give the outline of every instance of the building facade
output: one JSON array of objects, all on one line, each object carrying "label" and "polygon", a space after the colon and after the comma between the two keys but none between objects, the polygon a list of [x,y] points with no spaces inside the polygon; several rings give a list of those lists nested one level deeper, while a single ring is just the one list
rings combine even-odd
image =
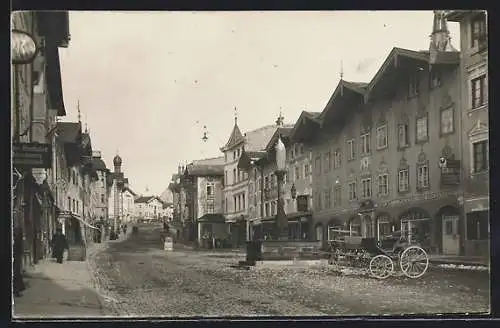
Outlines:
[{"label": "building facade", "polygon": [[162,218],[163,208],[163,203],[158,196],[139,196],[134,201],[134,207],[136,216],[139,220],[152,221],[157,221]]},{"label": "building facade", "polygon": [[22,162],[18,156],[22,153],[21,146],[35,141],[53,149],[54,140],[51,133],[56,121],[55,117],[65,115],[60,78],[60,66],[57,47],[67,47],[69,42],[68,13],[63,11],[55,13],[30,11],[17,11],[11,15],[11,28],[29,33],[41,50],[32,63],[12,64],[11,68],[12,76],[11,130],[14,149],[13,172],[13,222],[15,237],[15,249],[22,249],[15,257],[15,262],[22,262],[21,265],[36,264],[38,260],[47,255],[49,250],[49,241],[55,229],[58,210],[56,187],[54,181],[56,174],[54,152],[51,160],[39,165],[33,165]]},{"label": "building facade", "polygon": [[381,239],[398,231],[412,243],[419,243],[431,252],[459,255],[463,236],[460,212],[457,199],[460,182],[460,118],[457,106],[460,102],[459,53],[449,45],[449,32],[444,29],[433,29],[430,51],[414,51],[398,48],[394,48],[370,83],[357,83],[341,80],[317,122],[307,121],[296,132],[296,139],[312,143],[313,181],[314,235],[320,240],[334,239],[329,228],[347,231],[351,234]]},{"label": "building facade", "polygon": [[135,199],[137,198],[137,194],[129,187],[125,187],[127,188],[124,188],[121,194],[123,207],[123,218],[124,222],[131,222],[135,220],[136,213],[135,206]]},{"label": "building facade", "polygon": [[[250,219],[249,189],[251,181],[249,178],[249,173],[238,167],[239,160],[244,151],[251,152],[255,152],[264,151],[265,147],[277,128],[275,125],[268,125],[246,133],[242,135],[235,118],[235,124],[231,134],[225,146],[220,149],[224,155],[224,185],[223,189],[224,195],[224,213],[230,234],[233,240],[233,245],[243,245],[250,237],[249,219]],[[254,203],[252,207],[254,214],[256,209]]]},{"label": "building facade", "polygon": [[465,217],[463,230],[466,236],[464,246],[464,254],[478,256],[483,255],[488,257],[489,251],[489,135],[488,77],[488,41],[487,18],[485,11],[451,11],[445,15],[448,21],[459,22],[460,26],[461,60],[460,67],[461,79],[461,98],[458,116],[463,122],[461,146],[463,150],[462,156],[463,168],[463,188],[460,201]]}]

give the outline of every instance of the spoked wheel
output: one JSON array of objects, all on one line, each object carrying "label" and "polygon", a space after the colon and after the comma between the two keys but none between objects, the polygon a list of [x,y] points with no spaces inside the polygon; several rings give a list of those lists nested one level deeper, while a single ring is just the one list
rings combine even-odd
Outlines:
[{"label": "spoked wheel", "polygon": [[425,250],[418,246],[410,246],[403,251],[400,257],[400,266],[401,270],[407,277],[412,278],[418,278],[425,274],[428,268],[429,264],[429,258]]},{"label": "spoked wheel", "polygon": [[393,273],[394,269],[394,264],[391,258],[385,255],[377,255],[371,259],[369,266],[370,272],[373,277],[380,279],[385,279]]}]

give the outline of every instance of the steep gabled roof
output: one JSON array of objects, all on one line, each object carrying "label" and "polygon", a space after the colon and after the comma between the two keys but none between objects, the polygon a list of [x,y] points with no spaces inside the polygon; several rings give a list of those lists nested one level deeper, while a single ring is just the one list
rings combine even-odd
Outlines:
[{"label": "steep gabled roof", "polygon": [[224,173],[224,157],[223,156],[219,157],[211,158],[206,159],[196,160],[186,166],[186,173],[191,176],[222,176]]},{"label": "steep gabled roof", "polygon": [[280,135],[284,139],[288,139],[293,129],[293,125],[288,125],[286,126],[277,128],[275,132],[269,140],[265,148],[266,151],[269,151],[273,149],[277,142]]},{"label": "steep gabled roof", "polygon": [[92,165],[95,170],[105,171],[106,170],[106,166],[103,160],[99,157],[93,157],[92,160]]},{"label": "steep gabled roof", "polygon": [[[394,47],[389,54],[384,62],[371,81],[366,87],[365,97],[369,97],[373,89],[379,84],[383,77],[385,75],[397,65],[399,57],[406,59],[411,59],[426,64],[430,64],[430,51],[417,51],[395,47]],[[436,64],[451,64],[455,65],[459,64],[460,56],[460,52],[440,52],[433,63]]]},{"label": "steep gabled roof", "polygon": [[349,94],[356,94],[362,96],[364,96],[366,88],[369,83],[361,82],[351,82],[341,79],[338,84],[329,100],[326,105],[324,109],[319,116],[323,120],[325,119],[334,106],[335,103],[339,96],[343,96]]},{"label": "steep gabled roof", "polygon": [[277,125],[267,125],[254,130],[250,131],[245,134],[246,143],[245,144],[245,151],[259,151],[264,150],[266,146],[270,139],[277,129]]},{"label": "steep gabled roof", "polygon": [[236,122],[235,123],[235,124],[232,131],[227,143],[219,150],[224,151],[233,147],[241,143],[245,140]]},{"label": "steep gabled roof", "polygon": [[155,196],[139,196],[141,197],[137,197],[134,201],[134,203],[147,203],[155,199],[156,199],[161,203],[163,204],[163,202],[159,197]]},{"label": "steep gabled roof", "polygon": [[295,123],[292,130],[289,135],[290,139],[295,140],[296,136],[300,131],[302,127],[303,126],[310,122],[314,124],[320,125],[322,121],[321,114],[321,112],[314,112],[302,111],[299,117]]},{"label": "steep gabled roof", "polygon": [[58,122],[56,126],[56,130],[58,135],[57,139],[58,138],[61,142],[66,143],[78,143],[81,137],[82,133],[81,128],[81,124],[77,122]]}]

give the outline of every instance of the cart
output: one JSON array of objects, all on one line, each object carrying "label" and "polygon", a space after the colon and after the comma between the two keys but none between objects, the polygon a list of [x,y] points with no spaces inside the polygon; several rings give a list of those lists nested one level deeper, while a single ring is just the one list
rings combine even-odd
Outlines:
[{"label": "cart", "polygon": [[407,241],[403,238],[390,237],[378,242],[373,238],[364,238],[350,231],[338,229],[329,229],[330,258],[329,263],[339,268],[343,264],[352,267],[357,267],[368,268],[371,276],[380,279],[385,279],[392,275],[396,270],[400,270],[405,276],[415,279],[424,275],[428,269],[429,263],[429,258],[427,253],[423,248],[418,245],[409,245]]}]

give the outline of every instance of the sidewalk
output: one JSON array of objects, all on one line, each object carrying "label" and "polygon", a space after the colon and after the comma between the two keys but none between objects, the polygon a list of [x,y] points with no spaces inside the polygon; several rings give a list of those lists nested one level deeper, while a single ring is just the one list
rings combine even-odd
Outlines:
[{"label": "sidewalk", "polygon": [[[66,261],[62,264],[56,263],[54,259],[45,259],[41,261],[25,275],[25,280],[27,287],[23,292],[21,297],[17,297],[13,298],[12,314],[14,319],[57,318],[91,317],[104,316],[98,294],[93,288],[92,280],[87,261]],[[95,244],[90,246],[86,255],[90,255],[98,250],[102,244]]]}]

